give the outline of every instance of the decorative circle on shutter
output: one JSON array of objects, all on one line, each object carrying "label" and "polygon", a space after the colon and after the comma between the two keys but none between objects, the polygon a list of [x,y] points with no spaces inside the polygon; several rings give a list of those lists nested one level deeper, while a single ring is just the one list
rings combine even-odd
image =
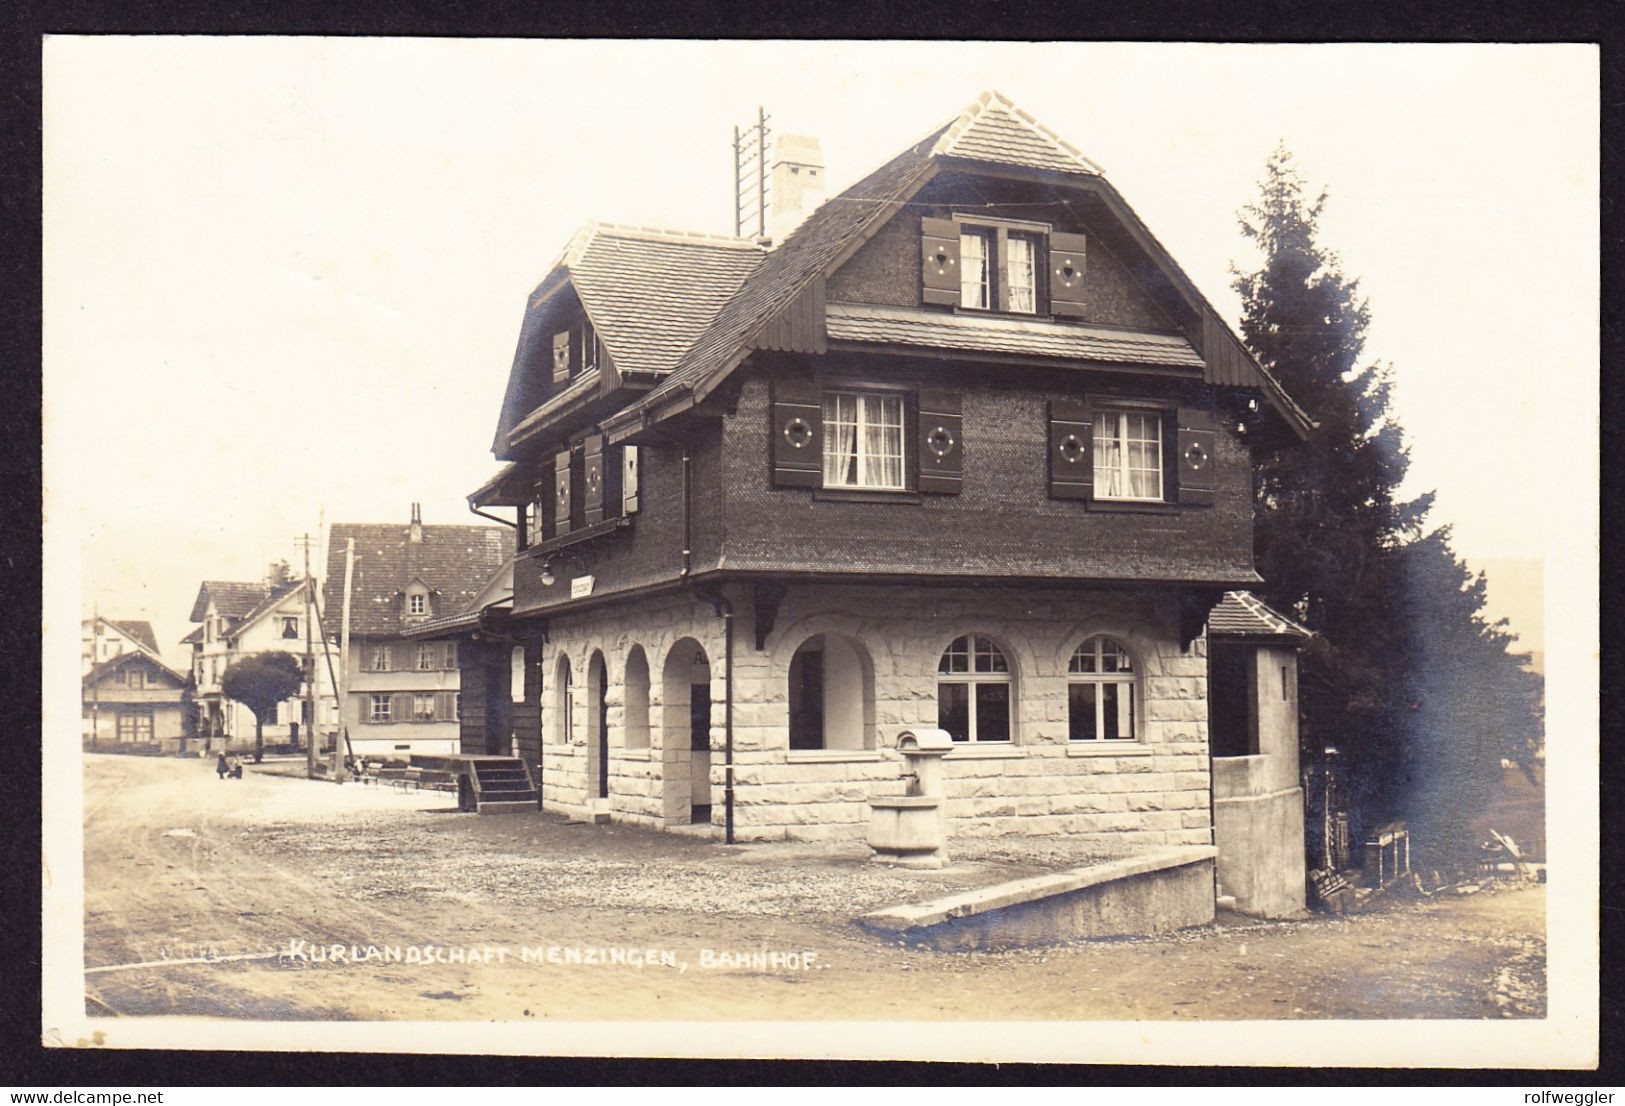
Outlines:
[{"label": "decorative circle on shutter", "polygon": [[568,496],[568,488],[561,484],[557,490],[557,497],[562,503]]},{"label": "decorative circle on shutter", "polygon": [[956,444],[952,434],[947,431],[945,427],[939,425],[930,432],[926,439],[927,446],[932,453],[939,458],[947,456]]},{"label": "decorative circle on shutter", "polygon": [[793,449],[802,449],[811,443],[813,435],[812,428],[808,422],[800,417],[794,417],[786,423],[783,433],[785,438]]},{"label": "decorative circle on shutter", "polygon": [[1184,455],[1187,466],[1193,470],[1199,470],[1205,466],[1207,459],[1206,452],[1199,443],[1192,443],[1187,448]]},{"label": "decorative circle on shutter", "polygon": [[1069,433],[1059,442],[1058,449],[1063,459],[1070,464],[1074,464],[1083,459],[1085,448],[1082,440],[1076,433]]},{"label": "decorative circle on shutter", "polygon": [[944,273],[952,266],[953,262],[946,249],[939,248],[934,255],[933,260],[937,267],[939,274]]},{"label": "decorative circle on shutter", "polygon": [[1062,283],[1067,287],[1071,287],[1078,275],[1077,269],[1071,261],[1067,260],[1063,264],[1061,268],[1057,270],[1057,275],[1062,278]]}]

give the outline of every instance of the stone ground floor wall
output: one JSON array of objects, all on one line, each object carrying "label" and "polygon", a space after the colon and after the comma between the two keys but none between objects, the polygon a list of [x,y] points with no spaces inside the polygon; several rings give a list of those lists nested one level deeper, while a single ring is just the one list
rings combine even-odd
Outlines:
[{"label": "stone ground floor wall", "polygon": [[[1176,597],[1172,592],[820,585],[790,587],[761,651],[755,648],[754,607],[748,588],[729,592],[734,619],[735,828],[739,840],[864,838],[871,796],[903,793],[902,760],[894,751],[900,732],[937,725],[937,664],[948,644],[963,634],[984,634],[998,645],[1011,667],[1011,742],[958,747],[945,761],[950,834],[968,836],[1064,833],[1096,838],[1107,848],[1210,843],[1205,638],[1180,648]],[[724,621],[710,606],[687,595],[552,617],[541,656],[543,807],[579,816],[599,811],[617,820],[659,827],[687,824],[697,798],[709,798],[711,824],[724,819]],[[837,635],[860,648],[865,690],[860,733],[840,735],[857,749],[789,750],[788,676],[799,645],[820,633]],[[1068,661],[1078,644],[1099,633],[1115,639],[1135,657],[1138,739],[1130,742],[1081,742],[1068,740]],[[690,749],[690,690],[697,682],[711,700],[703,751]],[[600,751],[607,747],[607,797],[599,799]],[[571,674],[568,695],[561,677],[565,658]]]}]

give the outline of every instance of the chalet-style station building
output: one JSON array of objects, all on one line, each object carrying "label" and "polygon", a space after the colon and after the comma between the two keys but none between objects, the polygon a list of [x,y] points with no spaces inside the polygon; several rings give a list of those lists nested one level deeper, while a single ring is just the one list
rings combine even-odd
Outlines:
[{"label": "chalet-style station building", "polygon": [[[463,730],[463,753],[519,754],[540,771],[543,808],[663,828],[710,822],[742,840],[863,838],[872,796],[900,789],[899,733],[937,726],[949,732],[948,809],[953,834],[1072,833],[1133,846],[1213,843],[1206,620],[1225,593],[1254,584],[1250,450],[1303,436],[1312,424],[1259,365],[1092,162],[1005,99],[992,93],[840,194],[824,199],[815,143],[781,140],[771,182],[775,221],[801,221],[772,243],[589,224],[529,297],[492,450],[507,466],[469,499],[518,523],[511,603],[482,624],[493,656],[519,647],[522,686],[491,688],[527,706],[496,713],[530,723]],[[1237,696],[1237,756],[1258,752],[1245,696]],[[1257,695],[1275,686],[1273,672],[1242,662]],[[1269,621],[1271,650],[1297,631]],[[1296,767],[1280,782],[1290,817]]]}]

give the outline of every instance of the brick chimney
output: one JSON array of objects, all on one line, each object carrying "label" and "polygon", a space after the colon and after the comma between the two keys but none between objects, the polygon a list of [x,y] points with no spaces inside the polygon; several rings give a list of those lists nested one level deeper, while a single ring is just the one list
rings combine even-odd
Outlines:
[{"label": "brick chimney", "polygon": [[411,520],[409,530],[409,542],[414,543],[421,543],[423,536],[421,518],[421,504],[414,501],[411,505]]},{"label": "brick chimney", "polygon": [[776,139],[771,168],[769,231],[774,242],[782,243],[806,217],[825,200],[825,169],[819,140],[812,137],[783,133]]}]

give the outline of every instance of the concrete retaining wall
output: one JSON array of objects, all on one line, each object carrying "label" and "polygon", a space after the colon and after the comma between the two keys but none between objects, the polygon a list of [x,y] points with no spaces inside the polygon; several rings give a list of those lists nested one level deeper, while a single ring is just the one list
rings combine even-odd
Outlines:
[{"label": "concrete retaining wall", "polygon": [[1213,847],[1201,846],[1158,850],[1138,856],[1051,875],[1009,882],[926,902],[872,912],[857,919],[863,928],[941,949],[967,949],[1024,946],[1070,939],[1163,933],[1213,921]]}]

